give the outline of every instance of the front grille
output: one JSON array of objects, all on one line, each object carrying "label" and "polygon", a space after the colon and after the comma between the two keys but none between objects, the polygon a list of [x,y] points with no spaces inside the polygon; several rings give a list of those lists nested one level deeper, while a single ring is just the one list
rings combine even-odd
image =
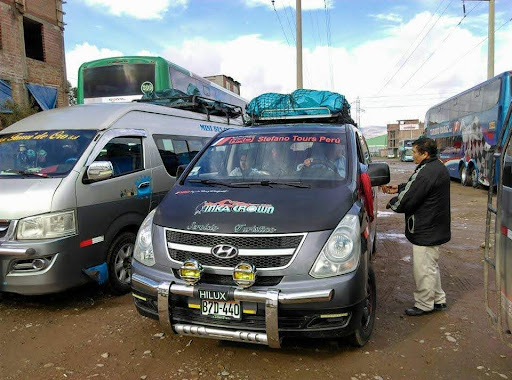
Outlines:
[{"label": "front grille", "polygon": [[[221,275],[209,273],[203,273],[200,280],[199,284],[213,284],[218,285],[237,286],[231,275]],[[252,286],[275,286],[279,284],[284,276],[257,276],[255,284]],[[173,270],[175,277],[179,277],[178,270]]]},{"label": "front grille", "polygon": [[[186,231],[182,231],[166,229],[166,238],[168,243],[187,245],[193,247],[208,248],[207,252],[197,252],[190,248],[191,251],[172,248],[167,247],[171,259],[180,263],[188,259],[195,259],[205,267],[211,267],[232,268],[239,263],[243,261],[254,265],[258,269],[268,269],[281,268],[287,266],[295,256],[288,254],[277,255],[275,250],[288,250],[293,249],[295,255],[306,234],[268,235],[257,236],[251,235],[220,235],[205,233],[193,233]],[[231,245],[240,250],[248,249],[256,251],[254,256],[240,256],[228,259],[215,257],[209,251],[213,247],[220,244]],[[273,253],[266,255],[266,251]]]},{"label": "front grille", "polygon": [[10,223],[10,221],[8,220],[0,220],[0,239],[4,238],[6,235],[7,234]]},{"label": "front grille", "polygon": [[169,253],[172,259],[177,261],[182,262],[188,259],[195,259],[204,266],[219,267],[233,267],[242,261],[252,264],[257,268],[273,268],[286,266],[291,260],[292,256],[249,256],[237,257],[229,259],[220,259],[209,253],[206,254],[169,249]]},{"label": "front grille", "polygon": [[206,247],[213,247],[220,244],[232,245],[240,249],[274,249],[297,248],[303,238],[303,235],[267,236],[254,236],[232,235],[214,235],[190,233],[171,230],[166,230],[167,242]]}]

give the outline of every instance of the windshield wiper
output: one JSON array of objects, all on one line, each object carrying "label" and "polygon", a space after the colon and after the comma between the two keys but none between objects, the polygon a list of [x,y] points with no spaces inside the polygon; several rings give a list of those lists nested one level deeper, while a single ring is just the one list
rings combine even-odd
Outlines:
[{"label": "windshield wiper", "polygon": [[233,185],[249,186],[254,185],[266,186],[273,187],[270,185],[281,185],[299,188],[309,188],[312,186],[304,184],[301,182],[283,182],[275,181],[261,180],[263,181],[242,182],[233,183]]},{"label": "windshield wiper", "polygon": [[199,183],[209,185],[218,185],[235,188],[244,187],[249,187],[248,185],[239,183],[227,183],[225,182],[208,179],[190,179],[189,182],[194,183]]},{"label": "windshield wiper", "polygon": [[47,178],[51,177],[49,175],[45,173],[33,172],[26,170],[19,170],[11,169],[7,169],[3,171],[5,172],[12,173],[20,175],[29,176],[35,176],[40,177]]}]

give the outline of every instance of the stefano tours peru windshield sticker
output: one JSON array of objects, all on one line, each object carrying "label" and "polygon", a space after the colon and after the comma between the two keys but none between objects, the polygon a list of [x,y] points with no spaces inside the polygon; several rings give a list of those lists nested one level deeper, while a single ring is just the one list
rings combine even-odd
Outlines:
[{"label": "stefano tours peru windshield sticker", "polygon": [[273,214],[274,210],[274,206],[270,204],[257,204],[234,201],[228,199],[217,202],[213,202],[205,201],[200,204],[196,207],[194,215],[206,213],[250,213],[269,214]]}]

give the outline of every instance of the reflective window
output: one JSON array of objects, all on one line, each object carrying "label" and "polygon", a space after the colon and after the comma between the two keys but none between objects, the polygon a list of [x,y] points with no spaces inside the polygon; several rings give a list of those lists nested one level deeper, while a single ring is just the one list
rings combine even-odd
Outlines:
[{"label": "reflective window", "polygon": [[146,80],[154,84],[155,78],[155,64],[117,64],[115,65],[86,68],[83,70],[84,98],[138,95],[142,95],[141,86]]},{"label": "reflective window", "polygon": [[43,177],[62,176],[68,174],[96,134],[96,130],[51,130],[49,131],[36,131],[5,134],[0,134],[0,176],[27,175],[33,174]]},{"label": "reflective window", "polygon": [[203,147],[209,139],[207,138],[198,138],[178,136],[174,136],[154,135],[153,137],[156,144],[163,163],[168,173],[172,176],[176,176],[177,167],[180,165],[187,165]]},{"label": "reflective window", "polygon": [[111,161],[114,171],[114,176],[118,176],[144,169],[143,168],[142,153],[142,139],[135,137],[117,137],[108,142],[104,148],[96,158],[95,161]]}]

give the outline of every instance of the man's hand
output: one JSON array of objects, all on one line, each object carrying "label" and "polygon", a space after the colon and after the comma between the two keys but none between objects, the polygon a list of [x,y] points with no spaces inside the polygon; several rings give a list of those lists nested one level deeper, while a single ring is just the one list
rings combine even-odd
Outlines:
[{"label": "man's hand", "polygon": [[383,185],[381,186],[380,187],[382,192],[388,194],[394,194],[398,193],[398,185]]}]

